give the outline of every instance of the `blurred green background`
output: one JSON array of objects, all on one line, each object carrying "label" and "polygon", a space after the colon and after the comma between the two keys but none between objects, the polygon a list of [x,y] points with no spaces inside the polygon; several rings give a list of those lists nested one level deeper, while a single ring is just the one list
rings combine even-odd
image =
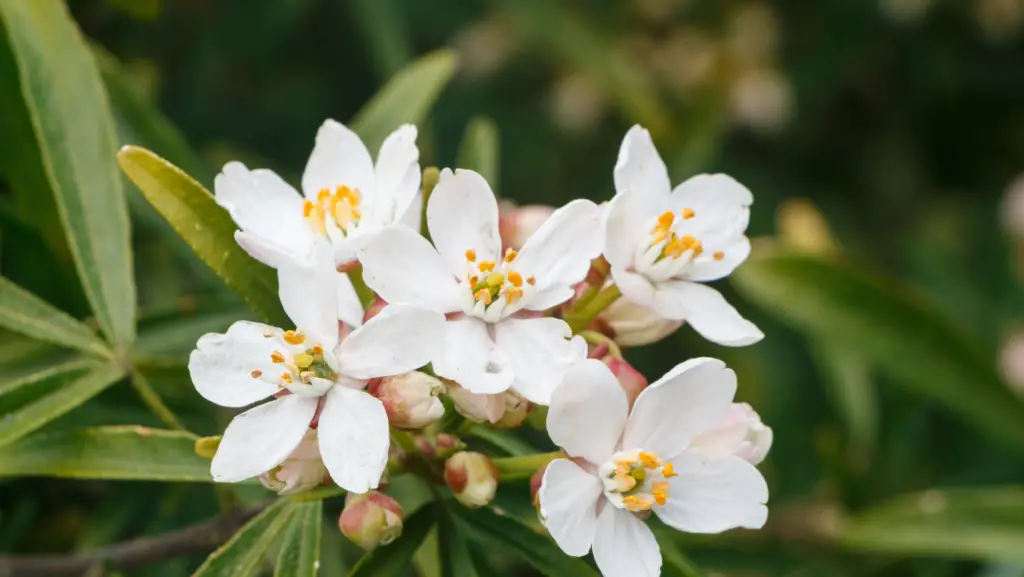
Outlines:
[{"label": "blurred green background", "polygon": [[[775,431],[775,445],[763,468],[771,489],[771,514],[766,530],[697,538],[677,535],[676,543],[704,574],[1024,577],[1024,413],[1016,393],[1024,390],[1024,294],[1020,287],[1024,250],[1024,165],[1024,0],[832,0],[824,1],[584,0],[70,0],[71,13],[97,52],[119,129],[118,144],[142,144],[173,161],[209,188],[220,165],[232,158],[273,169],[296,183],[324,118],[348,121],[397,70],[425,53],[447,46],[457,51],[458,69],[419,132],[422,165],[454,166],[465,128],[476,117],[492,118],[501,142],[496,192],[519,203],[562,204],[575,197],[608,200],[620,139],[634,122],[650,129],[676,183],[697,172],[727,171],[755,194],[749,236],[760,237],[751,263],[719,287],[768,337],[747,349],[726,349],[704,341],[686,327],[659,344],[625,353],[652,380],[685,357],[714,356],[725,359],[740,375],[740,400],[750,402]],[[192,391],[180,361],[200,334],[252,316],[128,185],[142,335],[135,348],[154,356],[144,372],[192,432],[216,435],[226,421]],[[215,514],[219,503],[208,485],[25,479],[0,479],[0,552],[32,553],[77,550],[173,529]],[[91,316],[50,200],[18,203],[0,172],[0,266],[4,276],[78,318]],[[159,423],[128,389],[111,389],[47,427]],[[63,353],[5,332],[0,337],[0,380],[14,378]],[[187,575],[202,557],[165,562],[138,575]],[[337,574],[356,554],[335,541],[325,575]],[[499,556],[491,564],[499,574],[534,574],[519,558]],[[525,483],[503,489],[525,510]],[[25,402],[0,396],[0,413]],[[419,560],[416,570],[430,577],[430,561]],[[2,67],[1,83],[15,81]]]}]

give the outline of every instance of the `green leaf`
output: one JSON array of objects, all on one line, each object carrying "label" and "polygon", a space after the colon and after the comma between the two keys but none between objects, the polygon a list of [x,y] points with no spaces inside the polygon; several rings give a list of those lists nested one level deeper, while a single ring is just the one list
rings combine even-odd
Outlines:
[{"label": "green leaf", "polygon": [[402,534],[393,542],[385,546],[379,547],[364,555],[350,573],[348,577],[385,577],[403,575],[407,570],[416,551],[423,542],[441,511],[439,505],[431,503],[423,506],[405,520]]},{"label": "green leaf", "polygon": [[652,528],[662,554],[662,576],[667,577],[701,577],[701,573],[694,565],[679,549],[679,545],[675,543],[673,537],[674,529],[657,526]]},{"label": "green leaf", "polygon": [[101,392],[124,376],[124,369],[113,365],[102,365],[85,374],[68,385],[38,399],[12,413],[4,415],[0,422],[0,448],[37,429],[70,411]]},{"label": "green leaf", "polygon": [[236,226],[226,211],[217,204],[213,196],[197,182],[172,164],[143,148],[127,146],[116,157],[124,171],[151,203],[189,244],[198,256],[231,288],[238,293],[263,320],[276,326],[290,326],[278,299],[276,278],[273,270],[254,260],[238,246],[234,239]]},{"label": "green leaf", "polygon": [[[57,376],[83,370],[96,364],[92,361],[79,358],[67,360],[62,362],[4,382],[0,386],[0,397],[5,398],[5,396],[13,393],[24,387],[30,386]],[[4,404],[0,402],[0,412],[4,411]]]},{"label": "green leaf", "polygon": [[242,577],[259,574],[260,565],[268,549],[278,538],[287,526],[295,510],[294,503],[288,499],[278,499],[238,531],[229,541],[212,553],[193,575],[193,577]]},{"label": "green leaf", "polygon": [[578,577],[597,577],[598,573],[579,558],[570,557],[564,554],[552,540],[545,536],[540,535],[514,518],[501,515],[491,508],[483,508],[472,510],[456,507],[455,512],[472,530],[467,535],[480,538],[510,549],[519,554],[523,559],[540,572],[551,577],[561,577],[567,575]]},{"label": "green leaf", "polygon": [[85,352],[107,357],[111,355],[107,346],[89,327],[18,286],[4,277],[0,277],[0,325],[13,331],[44,341],[77,349]]},{"label": "green leaf", "polygon": [[872,448],[876,437],[879,419],[875,385],[871,378],[867,362],[854,350],[825,346],[811,346],[810,351],[824,377],[823,381],[829,397],[839,417],[846,427],[852,447],[859,453],[853,456],[862,460]]},{"label": "green leaf", "polygon": [[290,525],[282,540],[281,549],[275,565],[274,577],[313,577],[317,575],[320,563],[319,558],[323,515],[322,500],[316,500],[296,504]]},{"label": "green leaf", "polygon": [[464,537],[458,529],[449,512],[446,512],[438,517],[438,529],[437,536],[442,573],[442,577],[478,577]]},{"label": "green leaf", "polygon": [[47,476],[83,479],[144,480],[189,482],[212,482],[209,470],[209,461],[199,457],[194,453],[195,436],[185,432],[154,429],[138,426],[110,426],[54,432],[45,432],[25,437],[0,449],[0,477],[15,476]]},{"label": "green leaf", "polygon": [[900,497],[888,503],[865,511],[842,525],[838,542],[850,549],[903,556],[911,555],[977,559],[1024,563],[1024,486],[959,489],[946,491],[936,490]]},{"label": "green leaf", "polygon": [[888,283],[844,264],[805,255],[768,251],[756,253],[731,276],[737,289],[746,296],[806,333],[814,341],[834,348],[854,350],[869,363],[892,376],[895,382],[915,393],[944,405],[951,412],[991,435],[1024,450],[1024,404],[1010,390],[996,372],[993,362],[977,352],[963,336],[921,300],[892,286]]},{"label": "green leaf", "polygon": [[476,117],[470,121],[465,131],[457,156],[457,165],[462,168],[473,170],[481,174],[490,185],[497,196],[500,172],[500,143],[497,125],[492,119],[485,117]]},{"label": "green leaf", "polygon": [[104,334],[122,350],[134,340],[136,295],[133,274],[128,215],[121,181],[113,161],[116,148],[111,112],[95,65],[81,33],[71,19],[63,2],[58,0],[0,0],[0,14],[11,54],[17,66],[22,102],[10,102],[11,91],[0,92],[0,106],[8,112],[27,109],[34,139],[34,156],[42,173],[27,169],[11,183],[14,187],[44,184],[52,192],[83,287]]},{"label": "green leaf", "polygon": [[397,73],[356,115],[351,122],[351,127],[362,139],[368,149],[374,156],[388,135],[403,123],[420,124],[455,71],[456,60],[454,51],[441,50],[426,55],[408,65]]}]

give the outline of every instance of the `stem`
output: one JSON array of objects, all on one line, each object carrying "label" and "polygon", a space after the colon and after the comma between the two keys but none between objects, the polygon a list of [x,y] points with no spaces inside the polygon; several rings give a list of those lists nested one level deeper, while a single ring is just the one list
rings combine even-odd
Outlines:
[{"label": "stem", "polygon": [[428,240],[431,240],[429,229],[427,225],[426,211],[430,197],[439,180],[440,172],[438,167],[430,166],[423,169],[422,178],[422,198],[421,225],[420,234]]},{"label": "stem", "polygon": [[398,430],[393,428],[391,434],[391,438],[407,456],[412,456],[417,455],[419,451],[411,435],[404,431]]},{"label": "stem", "polygon": [[138,371],[132,371],[131,384],[143,402],[164,424],[173,429],[187,432],[187,430],[174,413],[163,401],[159,395],[152,387],[147,379]]},{"label": "stem", "polygon": [[560,451],[555,452],[493,459],[492,461],[499,472],[501,481],[506,481],[524,479],[528,479],[539,470],[554,460],[566,456]]},{"label": "stem", "polygon": [[377,299],[375,293],[364,282],[362,274],[362,265],[358,263],[355,267],[349,270],[347,274],[359,298],[364,310]]},{"label": "stem", "polygon": [[622,358],[621,348],[619,346],[613,339],[599,332],[586,330],[582,330],[577,333],[583,337],[586,342],[599,345],[605,343],[608,347],[608,352],[612,355],[618,358]]},{"label": "stem", "polygon": [[576,306],[566,314],[565,319],[573,331],[575,333],[587,327],[594,318],[621,297],[621,292],[617,286],[612,284],[602,290],[588,302]]}]

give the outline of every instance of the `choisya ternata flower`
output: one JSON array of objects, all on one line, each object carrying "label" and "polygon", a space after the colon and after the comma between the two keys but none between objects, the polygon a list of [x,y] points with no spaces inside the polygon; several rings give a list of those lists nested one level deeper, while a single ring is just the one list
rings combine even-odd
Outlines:
[{"label": "choisya ternata flower", "polygon": [[410,306],[391,306],[339,342],[335,287],[336,272],[327,247],[322,248],[317,267],[284,266],[278,270],[281,302],[297,329],[287,330],[247,321],[235,322],[226,333],[203,335],[190,357],[189,370],[196,389],[204,398],[224,407],[242,407],[282,392],[290,393],[237,415],[228,426],[211,465],[211,474],[217,482],[238,482],[276,468],[300,445],[319,405],[323,405],[317,431],[320,454],[332,479],[345,490],[360,493],[376,487],[387,464],[389,445],[388,419],[382,403],[363,390],[368,379],[398,374],[423,366],[436,355],[444,327],[444,317],[436,312]]},{"label": "choisya ternata flower", "polygon": [[474,171],[445,169],[430,198],[425,216],[434,245],[406,227],[389,226],[363,244],[359,253],[366,283],[388,302],[417,304],[451,315],[446,325],[443,350],[431,363],[436,374],[457,382],[473,393],[494,394],[512,388],[532,402],[545,405],[568,365],[586,356],[586,345],[580,337],[572,339],[569,325],[557,318],[519,318],[519,311],[544,311],[572,297],[574,284],[585,278],[592,258],[599,254],[600,211],[592,202],[578,199],[557,210],[519,251],[509,249],[502,253],[498,229],[498,204],[486,181]]},{"label": "choisya ternata flower", "polygon": [[718,291],[702,283],[725,277],[744,261],[750,253],[750,244],[745,234],[753,197],[749,190],[730,177],[720,174],[695,176],[672,189],[666,167],[655,148],[647,131],[635,125],[625,136],[614,172],[616,194],[608,208],[603,254],[611,266],[612,278],[626,299],[651,309],[668,319],[684,320],[708,340],[728,346],[745,346],[761,340],[763,334],[731,306]]},{"label": "choisya ternata flower", "polygon": [[539,493],[541,517],[556,543],[569,555],[582,556],[592,549],[598,566],[606,577],[658,577],[662,558],[657,544],[644,519],[652,510],[664,523],[676,529],[696,533],[718,533],[735,527],[760,528],[767,518],[768,488],[762,476],[750,462],[734,454],[696,450],[690,445],[697,436],[718,426],[726,415],[736,388],[735,374],[720,361],[701,357],[682,363],[644,390],[629,411],[625,395],[608,368],[597,360],[587,360],[570,369],[553,395],[547,421],[550,437],[574,459],[557,459],[546,468]]}]

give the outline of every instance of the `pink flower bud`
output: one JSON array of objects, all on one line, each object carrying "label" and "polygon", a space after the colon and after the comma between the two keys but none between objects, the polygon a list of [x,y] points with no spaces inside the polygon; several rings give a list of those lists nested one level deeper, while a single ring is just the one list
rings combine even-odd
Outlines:
[{"label": "pink flower bud", "polygon": [[259,481],[266,488],[276,492],[280,495],[287,495],[297,493],[311,489],[321,484],[327,473],[319,452],[316,430],[309,429],[300,443],[284,461],[276,467],[259,475]]},{"label": "pink flower bud", "polygon": [[429,460],[438,459],[446,459],[454,453],[463,449],[465,445],[461,440],[454,436],[444,433],[440,433],[432,440],[425,435],[415,436],[414,441],[420,453],[424,458]]},{"label": "pink flower bud", "polygon": [[539,491],[542,485],[543,477],[548,465],[545,465],[530,477],[530,482],[531,502],[535,508],[539,508],[540,505],[539,500]]},{"label": "pink flower bud", "polygon": [[386,301],[378,296],[367,306],[364,314],[363,323],[366,323],[382,311],[388,304]]},{"label": "pink flower bud", "polygon": [[523,423],[534,405],[519,394],[510,390],[493,396],[499,396],[504,404],[503,416],[493,423],[494,427],[501,429],[514,429],[520,427]]},{"label": "pink flower bud", "polygon": [[712,455],[729,454],[736,455],[755,465],[763,461],[770,449],[773,439],[772,429],[763,424],[758,414],[747,403],[733,403],[724,419],[715,429],[697,436],[692,442],[691,448]]},{"label": "pink flower bud", "polygon": [[368,392],[382,401],[391,425],[405,429],[420,429],[437,421],[444,415],[444,407],[438,396],[445,388],[441,381],[434,377],[418,371],[414,371],[373,381],[368,385]]},{"label": "pink flower bud", "polygon": [[500,394],[490,395],[472,393],[453,381],[446,381],[446,394],[452,401],[458,413],[471,421],[496,423],[503,417],[507,404]]},{"label": "pink flower bud", "polygon": [[339,518],[339,527],[342,533],[357,545],[366,550],[371,550],[381,545],[387,545],[401,535],[405,513],[399,503],[392,498],[375,490],[364,494],[348,494],[344,508]]},{"label": "pink flower bud", "polygon": [[455,454],[445,462],[445,480],[457,500],[465,506],[471,508],[481,507],[491,502],[495,495],[498,483],[499,473],[491,460],[484,454],[468,451],[464,451]]},{"label": "pink flower bud", "polygon": [[503,247],[517,249],[521,248],[529,237],[546,221],[555,210],[554,207],[543,205],[534,205],[518,206],[509,201],[501,201],[499,212],[499,230]]}]

